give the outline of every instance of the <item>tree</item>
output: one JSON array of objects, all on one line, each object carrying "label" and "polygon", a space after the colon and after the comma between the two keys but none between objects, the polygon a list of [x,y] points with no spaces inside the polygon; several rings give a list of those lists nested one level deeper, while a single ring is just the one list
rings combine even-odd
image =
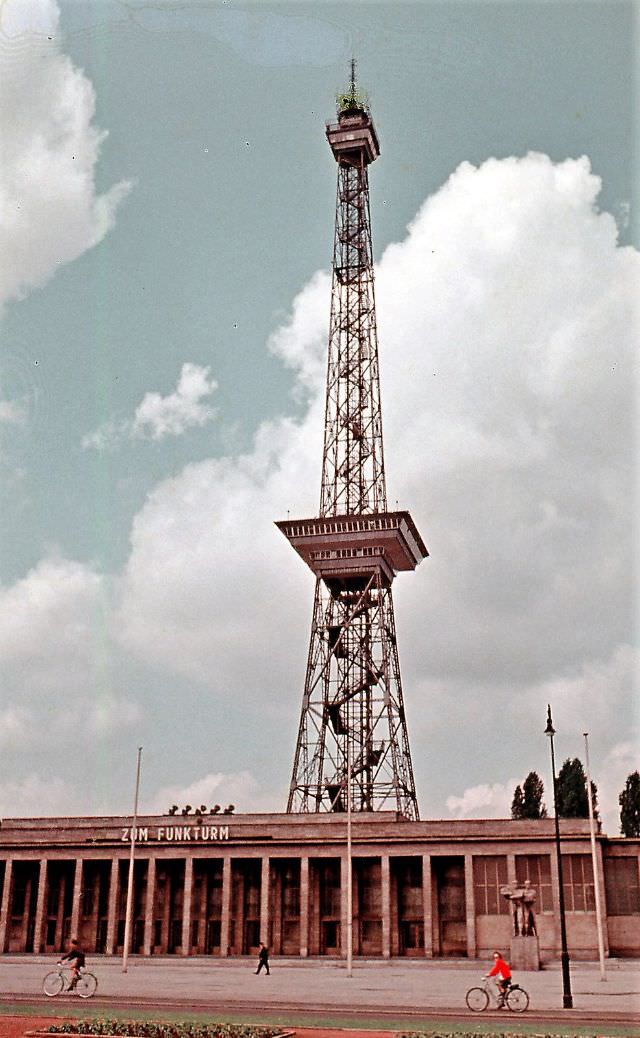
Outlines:
[{"label": "tree", "polygon": [[531,819],[539,819],[547,817],[547,811],[542,799],[544,792],[544,786],[542,781],[536,772],[532,771],[528,775],[523,785],[523,817]]},{"label": "tree", "polygon": [[640,774],[637,770],[628,776],[624,788],[619,795],[620,813],[620,831],[626,837],[640,837]]},{"label": "tree", "polygon": [[544,791],[544,785],[536,772],[532,771],[527,776],[522,786],[516,786],[511,807],[511,815],[513,819],[538,819],[547,817],[546,806],[541,802]]},{"label": "tree", "polygon": [[[577,758],[572,759],[568,758],[563,764],[557,777],[556,794],[557,813],[559,817],[570,818],[587,818],[589,813],[587,794],[587,783],[585,771],[581,761]],[[599,818],[597,807],[597,786],[591,781],[591,802],[595,820]]]},{"label": "tree", "polygon": [[511,815],[512,819],[523,819],[523,794],[521,786],[517,785],[515,789],[511,806]]}]

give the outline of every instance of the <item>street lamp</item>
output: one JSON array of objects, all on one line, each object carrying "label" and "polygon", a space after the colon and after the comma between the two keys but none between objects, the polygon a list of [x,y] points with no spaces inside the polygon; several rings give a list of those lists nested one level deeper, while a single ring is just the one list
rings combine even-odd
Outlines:
[{"label": "street lamp", "polygon": [[563,878],[558,812],[557,805],[557,787],[553,738],[556,733],[552,723],[551,708],[548,704],[547,723],[545,733],[550,739],[552,776],[553,782],[555,836],[559,890],[559,904],[561,943],[561,958],[563,989],[563,1008],[568,1009],[573,1008],[569,964],[569,957],[567,945],[565,910]]}]

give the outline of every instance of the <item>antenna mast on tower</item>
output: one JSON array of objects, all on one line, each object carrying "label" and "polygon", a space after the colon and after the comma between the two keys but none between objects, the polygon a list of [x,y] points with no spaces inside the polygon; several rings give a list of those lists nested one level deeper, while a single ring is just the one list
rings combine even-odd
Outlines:
[{"label": "antenna mast on tower", "polygon": [[370,215],[368,167],[379,156],[379,143],[369,111],[356,85],[356,60],[352,58],[350,90],[338,97],[338,122],[327,124],[326,135],[338,167],[320,512],[317,518],[276,523],[316,576],[312,626],[300,723],[287,808],[288,812],[346,811],[348,774],[351,784],[352,811],[395,810],[414,820],[419,817],[403,701],[391,586],[397,571],[413,570],[429,553],[407,511],[387,512]]}]

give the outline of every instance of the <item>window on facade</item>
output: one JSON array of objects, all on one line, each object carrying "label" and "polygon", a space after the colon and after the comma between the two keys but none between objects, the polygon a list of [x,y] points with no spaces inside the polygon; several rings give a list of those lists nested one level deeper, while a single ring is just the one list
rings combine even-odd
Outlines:
[{"label": "window on facade", "polygon": [[59,893],[59,889],[56,883],[52,879],[49,883],[47,890],[46,911],[47,916],[52,916],[57,914],[58,899]]},{"label": "window on facade", "polygon": [[497,915],[509,913],[509,904],[506,898],[500,894],[500,887],[507,883],[507,861],[506,856],[474,856],[473,863],[475,909],[477,915]]},{"label": "window on facade", "polygon": [[340,915],[341,907],[340,862],[327,862],[322,864],[320,875],[320,910],[322,916]]},{"label": "window on facade", "polygon": [[595,910],[594,884],[592,862],[590,855],[571,854],[573,855],[562,855],[564,897],[566,910],[576,912],[591,912]]},{"label": "window on facade", "polygon": [[640,915],[639,867],[637,858],[627,857],[604,859],[604,870],[607,912],[610,916],[619,915]]},{"label": "window on facade", "polygon": [[89,881],[82,892],[82,915],[86,917],[93,914],[95,903],[95,879],[93,883]]},{"label": "window on facade", "polygon": [[284,916],[295,917],[300,914],[300,874],[298,869],[291,865],[286,867],[283,872],[282,879],[283,888],[282,897],[282,908]]},{"label": "window on facade", "polygon": [[538,894],[533,909],[538,912],[553,911],[553,902],[551,880],[550,855],[516,855],[515,861],[516,869],[516,879],[518,884],[522,884],[528,878]]},{"label": "window on facade", "polygon": [[422,858],[416,857],[398,860],[396,868],[399,914],[401,918],[412,918],[421,917],[423,909],[422,882]]},{"label": "window on facade", "polygon": [[24,914],[26,899],[26,881],[21,875],[14,883],[11,910],[11,916],[21,916]]},{"label": "window on facade", "polygon": [[359,911],[362,916],[371,915],[375,916],[381,914],[381,867],[379,861],[363,861],[359,870]]}]

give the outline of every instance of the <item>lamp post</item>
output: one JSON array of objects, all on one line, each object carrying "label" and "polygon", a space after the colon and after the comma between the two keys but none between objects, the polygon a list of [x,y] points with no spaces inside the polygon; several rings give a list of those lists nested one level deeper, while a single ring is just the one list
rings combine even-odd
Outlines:
[{"label": "lamp post", "polygon": [[554,751],[554,740],[555,730],[552,723],[551,708],[548,704],[547,723],[545,733],[550,739],[552,776],[553,782],[555,836],[559,890],[559,906],[561,941],[561,958],[563,989],[563,1008],[568,1009],[573,1008],[569,964],[569,957],[567,945],[565,909],[562,864],[557,803],[557,787]]}]

